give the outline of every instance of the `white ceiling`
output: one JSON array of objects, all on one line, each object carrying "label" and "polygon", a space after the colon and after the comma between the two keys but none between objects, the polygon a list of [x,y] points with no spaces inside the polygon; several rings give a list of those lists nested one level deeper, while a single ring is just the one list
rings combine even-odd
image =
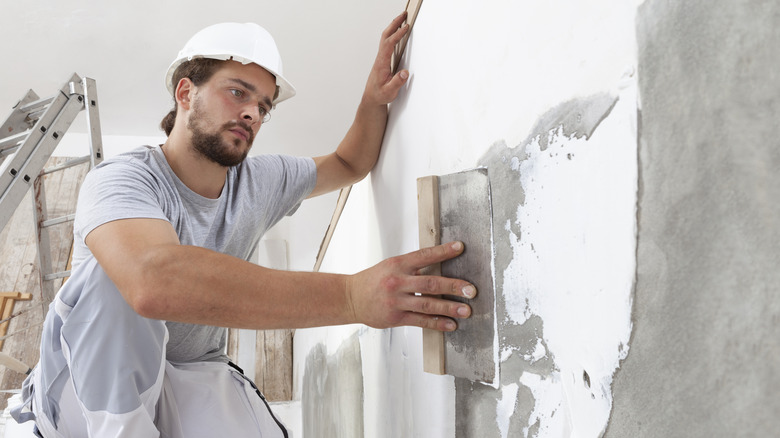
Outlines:
[{"label": "white ceiling", "polygon": [[[97,82],[102,130],[105,136],[163,136],[157,125],[171,107],[171,100],[162,80],[169,64],[189,37],[205,26],[222,21],[256,22],[270,31],[275,38],[284,60],[285,76],[297,87],[298,95],[277,108],[270,123],[264,126],[257,138],[253,152],[282,152],[298,155],[318,155],[333,151],[351,122],[377,49],[381,32],[395,15],[404,9],[406,0],[348,0],[334,1],[312,0],[260,1],[150,0],[117,1],[101,0],[45,0],[17,1],[3,0],[3,11],[0,15],[0,53],[3,57],[0,72],[0,117],[4,117],[29,88],[42,97],[52,95],[73,73],[92,78]],[[71,128],[71,132],[86,132],[82,115]]]}]

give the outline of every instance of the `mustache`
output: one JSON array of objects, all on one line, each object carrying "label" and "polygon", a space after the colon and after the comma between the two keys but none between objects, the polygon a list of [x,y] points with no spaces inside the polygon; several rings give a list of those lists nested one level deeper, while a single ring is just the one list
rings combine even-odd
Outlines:
[{"label": "mustache", "polygon": [[239,120],[237,121],[232,121],[227,123],[223,125],[223,130],[227,130],[231,129],[235,127],[239,127],[243,129],[249,135],[248,142],[250,144],[252,144],[254,139],[255,134],[251,128],[249,124],[245,123]]}]

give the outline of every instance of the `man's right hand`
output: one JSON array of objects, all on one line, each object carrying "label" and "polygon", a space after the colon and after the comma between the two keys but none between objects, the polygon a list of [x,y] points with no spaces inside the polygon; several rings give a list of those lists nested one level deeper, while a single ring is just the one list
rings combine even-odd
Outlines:
[{"label": "man's right hand", "polygon": [[435,276],[421,275],[420,271],[427,266],[453,258],[461,254],[464,248],[462,242],[452,242],[447,244],[426,248],[403,255],[387,259],[371,268],[349,277],[347,281],[347,299],[353,316],[356,321],[376,328],[386,328],[400,326],[417,326],[442,331],[452,331],[458,328],[454,318],[465,318],[471,315],[471,307],[462,303],[437,297],[435,295],[448,295],[471,298],[476,295],[476,288],[464,280]]}]

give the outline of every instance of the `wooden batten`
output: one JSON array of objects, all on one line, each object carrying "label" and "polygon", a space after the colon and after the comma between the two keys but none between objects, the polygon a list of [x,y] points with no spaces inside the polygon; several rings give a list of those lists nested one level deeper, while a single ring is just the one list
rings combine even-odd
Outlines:
[{"label": "wooden batten", "polygon": [[[438,193],[439,193],[439,184],[437,176],[428,176],[417,179],[418,211],[419,241],[420,248],[432,247],[440,244],[441,234]],[[445,372],[445,349],[443,332],[430,329],[423,329],[423,371],[442,376]],[[436,264],[425,268],[421,271],[421,275],[441,275],[441,264]]]},{"label": "wooden batten", "polygon": [[[250,353],[254,359],[254,375],[248,375],[256,384],[268,401],[291,401],[293,395],[292,391],[293,385],[293,330],[289,329],[269,330],[256,330],[255,335],[255,345],[246,345],[246,343],[239,343],[239,329],[229,329],[227,354],[232,360],[237,361],[239,356],[239,349],[244,348],[250,348],[254,350]],[[249,369],[244,371],[249,373]]]},{"label": "wooden batten", "polygon": [[5,341],[5,337],[7,334],[16,301],[28,301],[32,299],[32,293],[10,292],[0,292],[0,350],[1,352]]}]

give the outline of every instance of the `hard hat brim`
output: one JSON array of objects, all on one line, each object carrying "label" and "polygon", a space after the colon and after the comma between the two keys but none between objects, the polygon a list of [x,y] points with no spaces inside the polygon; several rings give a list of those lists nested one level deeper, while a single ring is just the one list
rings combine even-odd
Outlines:
[{"label": "hard hat brim", "polygon": [[175,90],[174,88],[176,84],[172,84],[172,79],[175,71],[182,63],[198,58],[206,58],[227,61],[231,60],[239,62],[245,65],[252,63],[258,65],[273,75],[276,80],[277,94],[273,101],[273,106],[296,95],[295,87],[285,78],[280,74],[269,67],[256,62],[239,56],[227,54],[201,54],[196,56],[182,57],[177,58],[169,67],[165,77],[166,87],[172,96]]}]

